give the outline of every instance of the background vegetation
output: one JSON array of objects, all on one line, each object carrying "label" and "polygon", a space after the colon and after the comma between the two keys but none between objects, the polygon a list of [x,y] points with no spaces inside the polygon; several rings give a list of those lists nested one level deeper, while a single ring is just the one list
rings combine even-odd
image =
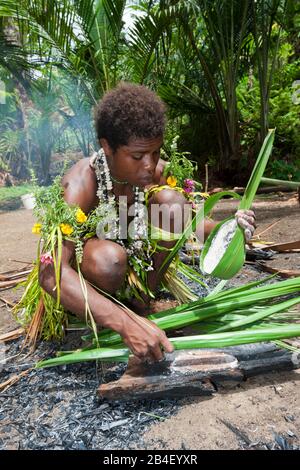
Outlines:
[{"label": "background vegetation", "polygon": [[169,125],[166,137],[167,152],[173,136],[179,135],[178,149],[191,152],[191,158],[198,161],[201,178],[206,162],[211,166],[210,174],[226,184],[241,184],[248,178],[257,155],[257,151],[269,127],[276,127],[275,148],[268,168],[269,176],[281,179],[300,180],[300,2],[296,0],[162,0],[150,1],[102,0],[1,0],[0,7],[0,172],[6,172],[22,180],[28,179],[32,167],[43,184],[48,184],[67,158],[71,160],[89,155],[97,145],[93,129],[92,108],[100,97],[121,80],[142,83],[157,91],[169,106]]}]

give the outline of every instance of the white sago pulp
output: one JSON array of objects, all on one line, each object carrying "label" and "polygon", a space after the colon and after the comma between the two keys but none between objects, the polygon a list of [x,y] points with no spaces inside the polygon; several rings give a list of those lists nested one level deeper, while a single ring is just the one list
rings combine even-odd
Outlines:
[{"label": "white sago pulp", "polygon": [[210,247],[204,259],[203,266],[204,271],[208,274],[212,273],[222,258],[226,250],[234,236],[237,228],[237,224],[236,219],[231,219],[222,225],[212,240]]}]

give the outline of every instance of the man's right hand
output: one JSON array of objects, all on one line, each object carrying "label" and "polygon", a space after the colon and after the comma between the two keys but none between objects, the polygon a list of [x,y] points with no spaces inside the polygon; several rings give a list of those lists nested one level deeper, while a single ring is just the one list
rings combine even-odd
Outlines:
[{"label": "man's right hand", "polygon": [[121,334],[124,342],[136,357],[143,361],[148,361],[152,362],[162,360],[164,356],[162,348],[169,353],[173,352],[174,348],[167,337],[164,331],[163,331],[152,322],[150,320],[136,316],[132,316],[126,312],[127,317],[124,328]]}]

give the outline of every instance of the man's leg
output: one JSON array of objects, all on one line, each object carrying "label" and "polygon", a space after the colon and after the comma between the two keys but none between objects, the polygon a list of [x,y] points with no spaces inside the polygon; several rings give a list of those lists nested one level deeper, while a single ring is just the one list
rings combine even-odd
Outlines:
[{"label": "man's leg", "polygon": [[123,285],[127,268],[127,255],[124,249],[118,244],[112,241],[93,238],[86,242],[83,253],[83,260],[81,266],[81,270],[83,275],[87,280],[101,289],[111,294],[115,293]]}]

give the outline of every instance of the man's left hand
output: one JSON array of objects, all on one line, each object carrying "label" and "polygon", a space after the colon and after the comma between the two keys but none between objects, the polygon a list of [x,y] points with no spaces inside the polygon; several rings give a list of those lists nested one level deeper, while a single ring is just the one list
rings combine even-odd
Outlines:
[{"label": "man's left hand", "polygon": [[244,231],[246,242],[248,242],[252,237],[256,228],[255,217],[255,213],[251,210],[238,210],[235,215],[238,224]]}]

